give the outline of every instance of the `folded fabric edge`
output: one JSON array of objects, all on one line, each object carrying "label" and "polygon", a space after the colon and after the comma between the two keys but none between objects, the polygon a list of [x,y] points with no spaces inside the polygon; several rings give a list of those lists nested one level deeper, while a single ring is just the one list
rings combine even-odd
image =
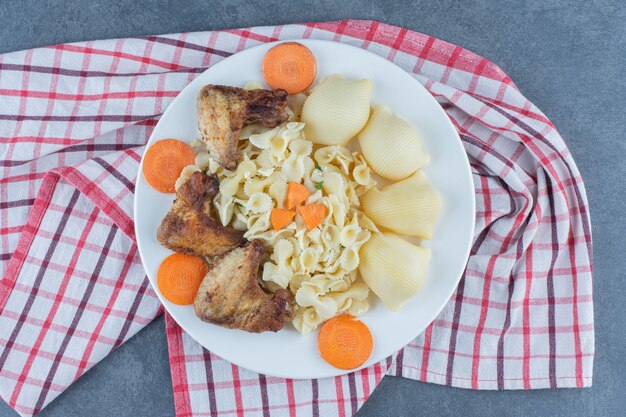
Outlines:
[{"label": "folded fabric edge", "polygon": [[105,194],[98,186],[74,167],[69,166],[60,168],[53,170],[74,186],[89,199],[113,221],[131,240],[136,241],[134,230],[134,221],[124,211],[120,209],[119,205]]},{"label": "folded fabric edge", "polygon": [[[572,376],[556,377],[557,386],[552,386],[549,377],[541,378],[532,378],[532,388],[525,388],[523,380],[504,378],[505,389],[499,389],[497,381],[491,380],[476,380],[480,385],[480,389],[473,388],[471,379],[455,377],[451,377],[449,382],[447,376],[429,371],[404,367],[401,374],[391,376],[394,376],[406,378],[426,383],[431,383],[444,386],[475,391],[524,391],[540,389],[555,389],[568,388],[573,389],[588,388],[592,387],[593,379],[591,375],[580,377]],[[582,386],[576,381],[582,377]]]},{"label": "folded fabric edge", "polygon": [[56,185],[61,177],[73,185],[87,197],[101,210],[108,215],[115,224],[130,238],[135,242],[134,221],[120,209],[118,205],[107,196],[92,182],[74,167],[64,167],[53,170],[45,175],[32,208],[29,213],[16,248],[10,260],[4,275],[0,281],[0,314],[11,292],[37,230],[52,196]]},{"label": "folded fabric edge", "polygon": [[[174,397],[176,416],[187,416],[192,414],[189,396],[189,390],[179,386],[180,381],[187,381],[185,366],[185,354],[182,350],[181,329],[169,314],[165,312],[165,317],[166,337],[168,348],[168,355],[170,363],[170,367],[172,386]],[[170,342],[174,339],[174,343]]]},{"label": "folded fabric edge", "polygon": [[59,174],[52,172],[48,172],[44,177],[36,199],[30,211],[20,237],[16,248],[9,262],[4,276],[0,282],[0,315],[5,305],[14,286],[20,271],[34,238],[39,225],[43,218],[54,192],[56,185],[60,178]]}]

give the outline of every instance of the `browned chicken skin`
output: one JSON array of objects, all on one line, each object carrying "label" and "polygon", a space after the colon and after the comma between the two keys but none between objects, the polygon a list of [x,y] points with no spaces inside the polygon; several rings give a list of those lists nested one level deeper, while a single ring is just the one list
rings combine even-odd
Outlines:
[{"label": "browned chicken skin", "polygon": [[229,328],[235,328],[256,333],[267,331],[277,331],[283,328],[285,322],[293,319],[293,310],[291,304],[293,296],[289,290],[278,290],[274,294],[266,293],[261,287],[257,278],[260,264],[264,251],[263,243],[255,239],[243,247],[239,247],[224,255],[213,263],[201,284],[197,293],[194,305],[196,315],[205,321]]},{"label": "browned chicken skin", "polygon": [[285,109],[288,93],[283,90],[270,91],[261,89],[253,90],[247,90],[235,87],[218,85],[206,85],[199,93],[197,103],[199,128],[205,142],[212,156],[225,168],[229,170],[236,170],[240,157],[237,147],[241,130],[245,124],[260,122],[267,127],[275,127],[289,118]]},{"label": "browned chicken skin", "polygon": [[201,172],[194,172],[186,183],[181,186],[176,194],[176,199],[170,210],[161,223],[157,232],[157,238],[162,245],[174,251],[197,256],[212,256],[221,255],[247,242],[241,233],[229,227],[225,227],[211,217],[211,200],[217,193],[220,185],[216,175],[209,176]]}]

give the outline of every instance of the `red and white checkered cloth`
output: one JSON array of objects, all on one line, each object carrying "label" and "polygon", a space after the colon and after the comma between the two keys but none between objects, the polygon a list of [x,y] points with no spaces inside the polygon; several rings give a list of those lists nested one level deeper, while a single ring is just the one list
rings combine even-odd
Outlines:
[{"label": "red and white checkered cloth", "polygon": [[0,55],[0,148],[2,155],[0,198],[0,395],[23,416],[37,413],[83,373],[161,313],[160,306],[145,277],[134,242],[132,203],[134,182],[143,147],[160,114],[184,86],[207,67],[236,52],[256,44],[283,39],[312,38],[334,40],[365,48],[398,64],[426,86],[444,108],[459,131],[472,166],[477,200],[476,238],[464,277],[448,305],[427,330],[398,354],[370,368],[341,377],[318,380],[289,380],[259,375],[226,362],[200,347],[168,317],[166,321],[177,416],[353,416],[385,374],[474,389],[520,389],[591,386],[594,349],[591,236],[588,207],[582,180],[570,154],[554,126],[516,87],[496,65],[468,51],[428,36],[374,21],[340,21],[66,44]]}]

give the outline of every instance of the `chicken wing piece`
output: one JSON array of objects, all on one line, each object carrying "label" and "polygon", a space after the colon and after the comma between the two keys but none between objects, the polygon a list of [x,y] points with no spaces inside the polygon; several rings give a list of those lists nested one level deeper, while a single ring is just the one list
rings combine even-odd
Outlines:
[{"label": "chicken wing piece", "polygon": [[194,172],[186,183],[181,186],[176,194],[176,199],[170,210],[161,223],[157,231],[157,238],[162,245],[174,251],[197,256],[212,256],[221,255],[248,242],[241,233],[229,227],[225,227],[211,217],[211,200],[217,193],[219,189],[219,182],[216,175],[209,176],[201,172]]},{"label": "chicken wing piece", "polygon": [[285,109],[288,93],[283,90],[270,91],[261,89],[249,90],[229,86],[215,85],[208,85],[203,87],[198,96],[197,104],[199,128],[205,142],[212,156],[225,168],[229,170],[236,169],[240,156],[237,150],[240,132],[244,125],[258,122],[267,127],[275,127],[289,118]]},{"label": "chicken wing piece", "polygon": [[198,290],[194,304],[196,315],[204,321],[230,328],[234,328],[256,333],[267,331],[278,331],[284,326],[285,322],[293,318],[292,300],[293,296],[290,291],[282,289],[273,294],[267,293],[262,289],[258,280],[260,262],[264,252],[263,244],[259,240],[254,240],[243,247],[237,248],[228,253],[212,264]]}]

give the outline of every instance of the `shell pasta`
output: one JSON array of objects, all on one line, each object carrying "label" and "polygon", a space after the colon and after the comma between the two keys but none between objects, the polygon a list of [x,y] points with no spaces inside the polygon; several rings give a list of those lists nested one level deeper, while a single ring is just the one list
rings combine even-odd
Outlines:
[{"label": "shell pasta", "polygon": [[370,106],[371,81],[367,80],[347,80],[337,75],[333,75],[320,83],[306,100],[302,109],[302,121],[306,124],[305,129],[307,138],[315,143],[327,145],[344,145],[358,133],[368,121]]},{"label": "shell pasta", "polygon": [[364,281],[368,286],[383,302],[390,310],[397,311],[412,296],[421,288],[424,282],[427,266],[431,256],[430,250],[412,244],[396,235],[385,233],[380,233],[375,235],[363,246],[361,254],[362,259],[359,268]]},{"label": "shell pasta", "polygon": [[416,131],[414,127],[404,120],[393,114],[387,107],[379,105],[375,107],[366,126],[359,134],[359,141],[363,154],[374,172],[385,178],[396,181],[406,178],[430,162],[430,157],[423,149]]},{"label": "shell pasta", "polygon": [[377,224],[398,233],[428,239],[432,238],[434,226],[441,209],[441,204],[438,194],[429,182],[425,174],[420,171],[407,179],[399,182],[388,185],[380,190],[373,188],[361,197],[363,211]]}]

